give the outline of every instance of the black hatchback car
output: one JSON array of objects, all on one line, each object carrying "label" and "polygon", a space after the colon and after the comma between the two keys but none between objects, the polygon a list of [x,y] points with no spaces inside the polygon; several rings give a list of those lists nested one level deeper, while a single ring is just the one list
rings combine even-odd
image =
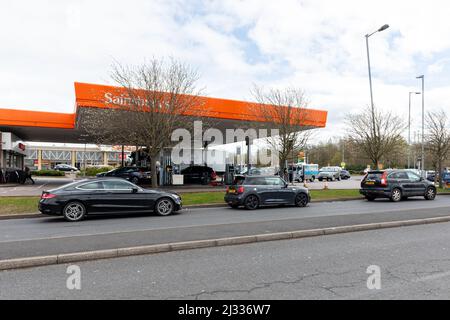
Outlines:
[{"label": "black hatchback car", "polygon": [[88,179],[70,183],[56,189],[42,192],[38,207],[40,212],[44,214],[53,215],[61,215],[67,220],[72,222],[81,220],[88,214],[120,213],[153,211],[159,215],[166,216],[180,210],[182,206],[182,202],[180,197],[177,193],[148,189],[144,189],[121,178],[99,178],[95,179]]},{"label": "black hatchback car", "polygon": [[421,196],[428,200],[434,200],[436,196],[436,188],[433,183],[421,177],[412,171],[408,170],[380,170],[378,171],[369,171],[361,182],[360,192],[368,201],[372,201],[378,198],[389,198],[391,201],[396,202],[407,199],[408,197]]},{"label": "black hatchback car", "polygon": [[244,206],[247,210],[252,210],[256,209],[260,206],[281,205],[294,205],[300,207],[305,207],[310,201],[310,195],[307,188],[295,186],[290,186],[281,178],[277,176],[236,176],[232,185],[228,187],[224,199],[227,204],[233,208]]},{"label": "black hatchback car", "polygon": [[111,170],[106,172],[99,173],[95,176],[100,177],[114,177],[123,178],[135,184],[146,181],[151,180],[151,173],[149,168],[129,166],[130,167],[122,167]]}]

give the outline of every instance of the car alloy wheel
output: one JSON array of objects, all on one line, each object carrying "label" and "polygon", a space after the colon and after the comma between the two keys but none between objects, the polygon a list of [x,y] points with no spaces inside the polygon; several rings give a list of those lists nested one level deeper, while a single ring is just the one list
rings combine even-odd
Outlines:
[{"label": "car alloy wheel", "polygon": [[308,196],[306,194],[302,193],[301,193],[297,195],[295,199],[295,205],[299,207],[305,207],[308,203]]},{"label": "car alloy wheel", "polygon": [[396,188],[394,188],[391,193],[391,198],[390,196],[391,201],[395,202],[399,202],[402,198],[402,193],[400,189]]},{"label": "car alloy wheel", "polygon": [[436,196],[436,192],[434,188],[430,187],[429,187],[426,192],[425,197],[426,200],[434,200]]},{"label": "car alloy wheel", "polygon": [[174,209],[174,205],[172,200],[165,198],[158,200],[156,204],[156,212],[158,215],[165,216],[172,214],[172,213]]},{"label": "car alloy wheel", "polygon": [[249,195],[245,200],[245,208],[249,210],[253,210],[258,208],[259,204],[259,201],[257,197],[253,195]]},{"label": "car alloy wheel", "polygon": [[63,212],[64,218],[68,221],[73,222],[80,221],[85,216],[86,212],[86,210],[83,204],[79,202],[70,202],[64,207]]}]

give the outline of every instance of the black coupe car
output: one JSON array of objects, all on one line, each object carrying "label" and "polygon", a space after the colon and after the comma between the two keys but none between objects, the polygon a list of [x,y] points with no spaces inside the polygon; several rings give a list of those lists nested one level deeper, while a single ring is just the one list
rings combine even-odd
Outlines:
[{"label": "black coupe car", "polygon": [[305,207],[310,201],[310,195],[307,188],[296,186],[290,186],[281,178],[277,176],[236,176],[232,185],[227,188],[226,194],[224,199],[227,204],[233,208],[236,208],[242,206],[249,210],[257,209],[260,206],[283,205],[294,205],[300,207]]},{"label": "black coupe car", "polygon": [[88,214],[141,212],[153,211],[162,216],[166,216],[180,210],[182,206],[181,198],[177,193],[148,189],[144,189],[130,182],[120,178],[99,178],[95,179],[88,179],[71,183],[55,189],[43,192],[38,206],[40,212],[44,214],[53,215],[61,215],[68,221],[77,221],[82,220]]}]

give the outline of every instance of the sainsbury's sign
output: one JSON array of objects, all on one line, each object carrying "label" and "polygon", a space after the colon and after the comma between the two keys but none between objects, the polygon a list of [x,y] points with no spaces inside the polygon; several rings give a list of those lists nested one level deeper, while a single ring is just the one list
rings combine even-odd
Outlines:
[{"label": "sainsbury's sign", "polygon": [[[147,99],[139,97],[128,97],[130,96],[124,94],[116,95],[110,92],[106,92],[104,95],[104,100],[107,105],[109,104],[121,106],[145,106],[152,107],[152,103]],[[160,101],[157,106],[160,110],[162,107],[162,105]]]}]

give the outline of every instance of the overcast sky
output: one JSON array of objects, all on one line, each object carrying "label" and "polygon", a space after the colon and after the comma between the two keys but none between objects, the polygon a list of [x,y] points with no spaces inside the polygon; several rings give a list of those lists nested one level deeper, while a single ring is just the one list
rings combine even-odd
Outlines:
[{"label": "overcast sky", "polygon": [[[197,67],[202,77],[199,84],[208,96],[244,100],[252,100],[249,91],[253,84],[278,87],[291,86],[302,88],[309,98],[311,108],[329,110],[327,128],[320,131],[319,138],[338,137],[345,135],[342,123],[346,113],[359,111],[370,103],[365,42],[364,36],[388,22],[391,28],[370,38],[375,105],[407,116],[408,104],[408,92],[420,90],[419,81],[414,78],[424,73],[426,77],[426,109],[443,108],[450,111],[450,2],[446,0],[380,0],[376,1],[354,0],[247,0],[208,0],[74,1],[40,1],[0,0],[0,108],[10,108],[74,112],[74,81],[107,84],[113,84],[108,76],[112,59],[125,63],[140,63],[147,57],[162,57],[171,56]],[[420,125],[420,95],[413,99],[413,121],[416,128]]]}]

